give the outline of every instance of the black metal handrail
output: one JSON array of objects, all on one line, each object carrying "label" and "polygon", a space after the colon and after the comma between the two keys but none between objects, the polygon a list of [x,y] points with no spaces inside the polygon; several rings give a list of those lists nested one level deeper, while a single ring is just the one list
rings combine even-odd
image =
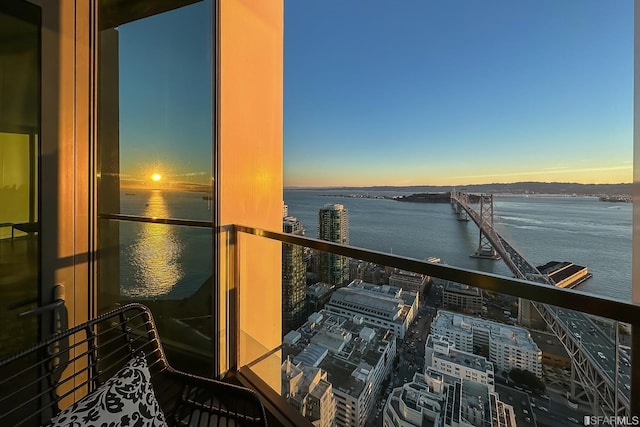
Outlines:
[{"label": "black metal handrail", "polygon": [[532,300],[543,303],[574,310],[631,324],[640,323],[640,306],[621,300],[607,298],[572,289],[560,288],[513,278],[411,258],[340,244],[322,240],[239,225],[235,225],[235,230],[244,233],[259,236],[286,243],[294,244],[348,257],[443,279],[491,291]]}]

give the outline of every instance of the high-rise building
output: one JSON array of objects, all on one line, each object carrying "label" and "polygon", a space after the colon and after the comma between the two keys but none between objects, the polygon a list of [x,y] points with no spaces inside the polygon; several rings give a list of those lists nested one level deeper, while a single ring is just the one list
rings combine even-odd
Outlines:
[{"label": "high-rise building", "polygon": [[[323,208],[319,210],[318,235],[319,239],[347,245],[349,241],[348,226],[349,228],[348,212],[342,204],[326,204]],[[321,281],[337,285],[341,284],[349,279],[349,271],[348,258],[343,256],[329,253],[319,253],[316,258],[318,273]]]},{"label": "high-rise building", "polygon": [[[304,248],[299,245],[283,243],[282,248],[282,316],[283,334],[301,325],[306,318],[306,268],[304,260]],[[301,222],[294,217],[287,216],[283,220],[283,232],[303,236],[305,231]]]}]

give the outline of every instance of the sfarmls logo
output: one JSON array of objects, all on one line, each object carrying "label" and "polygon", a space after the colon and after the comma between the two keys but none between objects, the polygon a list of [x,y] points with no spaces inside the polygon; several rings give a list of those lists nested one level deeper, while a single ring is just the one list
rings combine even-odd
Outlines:
[{"label": "sfarmls logo", "polygon": [[640,425],[640,416],[584,416],[584,425],[587,426],[635,426]]}]

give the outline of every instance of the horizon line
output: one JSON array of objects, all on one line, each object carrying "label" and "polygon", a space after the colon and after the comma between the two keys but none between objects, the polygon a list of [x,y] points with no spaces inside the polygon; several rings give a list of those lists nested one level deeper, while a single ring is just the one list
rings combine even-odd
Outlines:
[{"label": "horizon line", "polygon": [[543,184],[545,185],[554,184],[588,186],[607,186],[628,185],[632,185],[634,182],[602,183],[584,183],[564,181],[516,181],[514,182],[506,182],[478,183],[474,184],[470,183],[461,185],[447,184],[442,185],[426,184],[411,184],[405,185],[399,184],[353,185],[286,185],[282,187],[285,189],[328,189],[353,188],[378,188],[382,187],[387,188],[406,188],[423,187],[446,188],[460,188],[476,186],[506,185],[529,184]]}]

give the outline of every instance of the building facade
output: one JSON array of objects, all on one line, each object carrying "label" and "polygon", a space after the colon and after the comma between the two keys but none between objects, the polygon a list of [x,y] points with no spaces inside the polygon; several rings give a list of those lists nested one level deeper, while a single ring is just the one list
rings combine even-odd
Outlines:
[{"label": "building facade", "polygon": [[[319,210],[318,229],[318,238],[332,242],[347,245],[349,244],[349,221],[348,212],[342,204],[327,204]],[[321,281],[336,285],[340,285],[349,280],[349,266],[347,257],[329,253],[321,252],[316,255],[316,266],[317,272]]]},{"label": "building facade", "polygon": [[482,289],[454,282],[448,281],[443,285],[442,298],[443,308],[457,311],[468,314],[478,314],[482,313],[483,301]]},{"label": "building facade", "polygon": [[401,339],[405,338],[407,330],[418,312],[419,298],[415,292],[405,292],[400,288],[386,285],[382,286],[373,285],[359,280],[355,280],[346,287],[337,289],[332,295],[325,307],[329,311],[345,315],[351,315],[356,314],[362,317],[363,321],[371,325],[390,329]]},{"label": "building facade", "polygon": [[319,368],[327,372],[327,380],[331,383],[336,402],[335,426],[362,427],[373,411],[376,399],[384,379],[390,375],[396,352],[396,336],[387,329],[368,325],[357,315],[346,316],[322,310],[320,312],[311,314],[303,326],[285,335],[283,350],[284,357],[290,358],[293,363],[302,369],[303,366]]},{"label": "building facade", "polygon": [[512,369],[516,368],[529,371],[535,374],[538,378],[542,378],[542,353],[526,329],[502,324],[495,322],[442,310],[439,310],[431,325],[431,334],[445,337],[455,344],[456,349],[467,352],[476,353],[488,351],[489,359],[494,365],[495,370],[508,372]]},{"label": "building facade", "polygon": [[455,349],[455,344],[444,337],[429,335],[425,343],[425,372],[430,368],[445,375],[461,379],[466,379],[474,381],[487,386],[492,393],[495,389],[495,377],[493,364],[484,357],[467,352],[461,351]]},{"label": "building facade", "polygon": [[286,358],[281,368],[282,382],[282,396],[316,427],[332,427],[334,424],[336,404],[331,383],[327,379],[327,372],[319,368],[306,366],[301,363],[295,364],[290,358]]},{"label": "building facade", "polygon": [[[304,321],[306,314],[306,267],[304,257],[304,248],[298,245],[282,243],[282,312],[283,334],[298,327]],[[283,232],[303,236],[305,231],[301,222],[294,217],[288,216],[283,218]]]},{"label": "building facade", "polygon": [[428,278],[426,275],[419,274],[396,269],[389,275],[389,285],[398,287],[402,288],[406,291],[420,293],[424,291]]},{"label": "building facade", "polygon": [[466,379],[456,379],[448,382],[443,375],[430,369],[423,374],[415,373],[413,381],[393,390],[386,402],[383,413],[383,427],[418,427],[431,426],[454,427],[512,427],[516,425],[515,413],[512,406],[500,401],[499,396],[485,385]]}]

